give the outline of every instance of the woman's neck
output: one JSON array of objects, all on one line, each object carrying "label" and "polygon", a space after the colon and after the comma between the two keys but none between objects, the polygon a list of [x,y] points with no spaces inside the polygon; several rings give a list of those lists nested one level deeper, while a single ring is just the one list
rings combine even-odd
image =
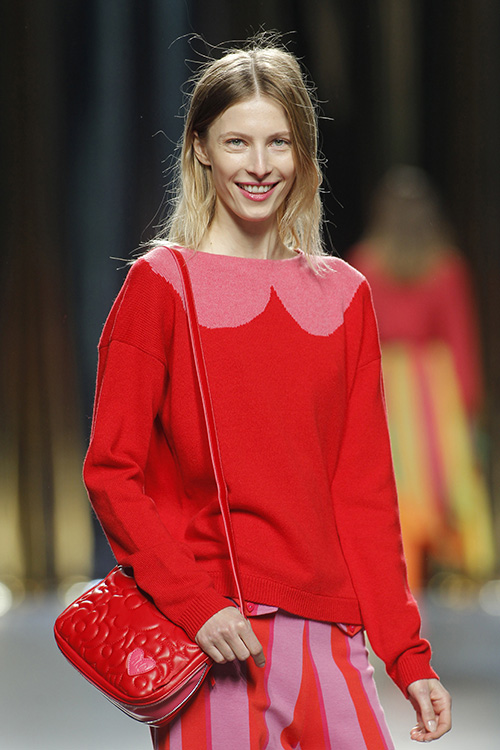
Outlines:
[{"label": "woman's neck", "polygon": [[253,258],[270,259],[279,259],[294,256],[294,251],[286,247],[280,239],[276,223],[266,226],[257,221],[254,225],[246,223],[241,225],[233,221],[223,221],[217,214],[197,249],[203,252]]}]

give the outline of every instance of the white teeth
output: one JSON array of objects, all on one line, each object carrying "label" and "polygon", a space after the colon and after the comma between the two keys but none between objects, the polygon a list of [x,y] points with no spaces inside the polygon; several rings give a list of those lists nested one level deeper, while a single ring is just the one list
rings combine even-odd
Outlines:
[{"label": "white teeth", "polygon": [[272,189],[273,185],[258,185],[246,184],[242,184],[241,187],[246,191],[252,193],[267,193]]}]

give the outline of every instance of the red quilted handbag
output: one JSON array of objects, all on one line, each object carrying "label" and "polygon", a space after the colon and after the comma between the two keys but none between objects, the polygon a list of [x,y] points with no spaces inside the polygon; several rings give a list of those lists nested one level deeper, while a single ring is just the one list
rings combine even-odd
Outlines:
[{"label": "red quilted handbag", "polygon": [[162,615],[155,606],[138,588],[132,576],[120,567],[115,567],[106,578],[76,600],[57,618],[55,630],[56,641],[63,653],[78,670],[113,703],[135,719],[152,724],[162,723],[171,720],[200,686],[211,665],[211,660],[197,645],[188,639],[184,631]]},{"label": "red quilted handbag", "polygon": [[[181,629],[162,614],[147,595],[138,588],[130,571],[116,566],[106,578],[76,600],[57,618],[54,629],[56,642],[64,655],[76,669],[112,702],[131,717],[155,727],[170,722],[200,687],[212,664],[211,660]],[[191,340],[203,406],[212,461],[233,575],[242,612],[246,613],[241,587],[228,501],[227,487],[224,479],[200,337],[189,274],[182,254],[169,247],[181,273]]]}]

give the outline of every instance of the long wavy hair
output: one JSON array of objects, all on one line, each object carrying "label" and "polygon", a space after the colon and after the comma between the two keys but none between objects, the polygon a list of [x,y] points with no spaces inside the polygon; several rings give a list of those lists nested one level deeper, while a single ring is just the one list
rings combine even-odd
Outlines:
[{"label": "long wavy hair", "polygon": [[322,255],[322,206],[319,193],[322,177],[318,154],[317,112],[312,93],[293,54],[279,47],[262,45],[257,42],[244,49],[230,50],[219,59],[207,63],[195,79],[181,141],[181,152],[176,167],[173,193],[168,214],[152,244],[170,242],[197,249],[215,214],[216,196],[211,169],[198,161],[193,148],[195,133],[203,140],[210,126],[230,106],[258,95],[268,97],[282,106],[287,115],[292,133],[296,177],[293,185],[277,216],[280,240],[288,247],[301,249],[308,257]]}]

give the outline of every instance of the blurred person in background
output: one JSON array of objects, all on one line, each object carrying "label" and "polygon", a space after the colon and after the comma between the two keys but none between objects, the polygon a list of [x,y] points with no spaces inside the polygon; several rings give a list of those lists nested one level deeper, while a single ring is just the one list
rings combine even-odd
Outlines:
[{"label": "blurred person in background", "polygon": [[[137,582],[165,615],[184,629],[215,662],[211,677],[172,724],[152,731],[156,750],[217,750],[279,748],[370,750],[394,748],[375,689],[364,639],[364,630],[392,678],[416,709],[417,723],[410,735],[420,742],[439,738],[451,728],[450,698],[430,665],[431,647],[420,635],[420,616],[407,584],[380,373],[380,349],[369,289],[365,279],[344,261],[322,254],[316,112],[296,58],[263,40],[207,64],[196,81],[186,117],[174,211],[153,247],[134,263],[109,316],[100,341],[97,392],[92,435],[84,472],[88,492],[119,563],[132,568]],[[176,244],[189,266],[198,313],[245,594],[251,616],[245,618],[236,607],[212,471],[199,404],[178,269],[164,243]]]},{"label": "blurred person in background", "polygon": [[403,537],[411,587],[416,593],[427,583],[429,562],[441,570],[457,572],[482,581],[493,572],[495,559],[489,501],[475,446],[475,429],[481,406],[482,386],[477,317],[467,264],[453,242],[436,193],[426,174],[418,168],[403,165],[390,168],[373,195],[369,225],[363,238],[348,256],[349,261],[367,277],[371,287],[379,328],[390,433],[399,498]]}]

